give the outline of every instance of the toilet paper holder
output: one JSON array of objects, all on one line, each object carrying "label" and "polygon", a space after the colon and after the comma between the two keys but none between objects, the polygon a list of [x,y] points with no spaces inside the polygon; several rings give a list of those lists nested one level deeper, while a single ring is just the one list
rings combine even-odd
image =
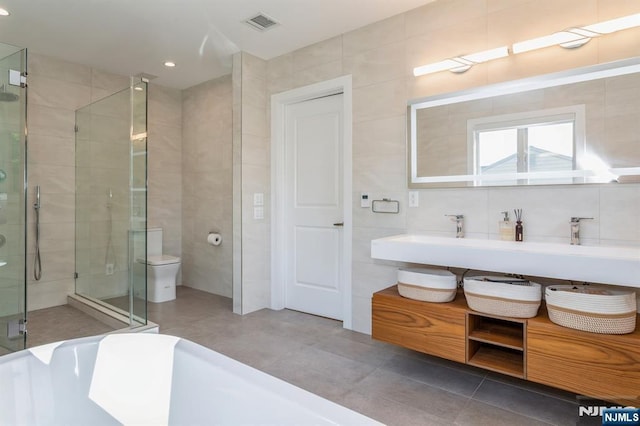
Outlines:
[{"label": "toilet paper holder", "polygon": [[214,246],[219,246],[222,242],[222,236],[219,232],[213,231],[209,231],[208,235],[207,236],[207,243]]}]

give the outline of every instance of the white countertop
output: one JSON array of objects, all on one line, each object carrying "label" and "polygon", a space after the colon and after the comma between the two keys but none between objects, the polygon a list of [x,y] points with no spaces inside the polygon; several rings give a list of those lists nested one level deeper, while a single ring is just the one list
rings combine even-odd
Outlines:
[{"label": "white countertop", "polygon": [[394,236],[371,240],[371,258],[379,259],[507,273],[626,286],[640,288],[640,247],[630,247],[587,246],[563,244],[474,239],[439,237],[417,234],[403,234]]}]

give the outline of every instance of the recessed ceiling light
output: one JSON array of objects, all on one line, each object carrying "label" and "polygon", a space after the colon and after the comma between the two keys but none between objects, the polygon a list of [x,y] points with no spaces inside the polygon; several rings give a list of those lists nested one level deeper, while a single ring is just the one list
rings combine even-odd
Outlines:
[{"label": "recessed ceiling light", "polygon": [[0,8],[0,16],[9,16],[10,14],[6,9]]},{"label": "recessed ceiling light", "polygon": [[174,67],[177,65],[173,62],[172,61],[168,61],[164,62],[164,64],[166,67]]}]

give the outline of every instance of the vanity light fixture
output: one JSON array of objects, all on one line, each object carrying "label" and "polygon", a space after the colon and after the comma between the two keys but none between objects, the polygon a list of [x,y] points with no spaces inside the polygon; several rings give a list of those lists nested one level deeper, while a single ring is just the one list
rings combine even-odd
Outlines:
[{"label": "vanity light fixture", "polygon": [[[558,45],[565,48],[577,48],[589,42],[592,38],[640,26],[640,13],[625,16],[581,27],[574,27],[548,35],[512,44],[511,53],[516,54]],[[508,56],[510,49],[506,46],[463,56],[459,56],[414,68],[413,73],[415,77],[447,70],[456,73],[462,73],[470,69],[473,65]]]},{"label": "vanity light fixture", "polygon": [[3,8],[0,8],[0,16],[9,16],[10,14],[10,12]]},{"label": "vanity light fixture", "polygon": [[513,46],[513,53],[516,54],[557,45],[567,48],[576,48],[583,45],[599,34],[579,28],[573,28],[558,32],[553,34],[521,42],[515,43]]},{"label": "vanity light fixture", "polygon": [[640,13],[630,15],[606,21],[590,25],[584,28],[587,30],[596,32],[602,34],[607,34],[615,32],[640,26]]},{"label": "vanity light fixture", "polygon": [[438,62],[417,67],[413,71],[414,76],[418,76],[448,70],[455,73],[462,73],[468,70],[474,65],[496,59],[505,57],[509,55],[509,50],[507,46],[496,48],[476,53],[451,58]]},{"label": "vanity light fixture", "polygon": [[577,27],[571,28],[549,35],[513,44],[512,50],[514,54],[526,52],[556,45],[567,48],[576,48],[585,44],[595,37],[623,30],[640,26],[640,13],[581,27]]}]

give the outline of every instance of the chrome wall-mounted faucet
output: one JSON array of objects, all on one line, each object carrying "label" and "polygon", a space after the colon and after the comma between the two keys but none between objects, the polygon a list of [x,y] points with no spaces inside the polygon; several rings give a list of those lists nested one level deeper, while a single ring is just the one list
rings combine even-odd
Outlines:
[{"label": "chrome wall-mounted faucet", "polygon": [[456,227],[456,238],[464,238],[464,215],[460,214],[447,214],[449,215],[445,215],[445,216],[453,218],[450,220],[454,221],[455,219]]},{"label": "chrome wall-mounted faucet", "polygon": [[580,245],[580,220],[591,220],[594,218],[578,217],[571,217],[570,226],[570,234],[571,240],[570,245]]}]

